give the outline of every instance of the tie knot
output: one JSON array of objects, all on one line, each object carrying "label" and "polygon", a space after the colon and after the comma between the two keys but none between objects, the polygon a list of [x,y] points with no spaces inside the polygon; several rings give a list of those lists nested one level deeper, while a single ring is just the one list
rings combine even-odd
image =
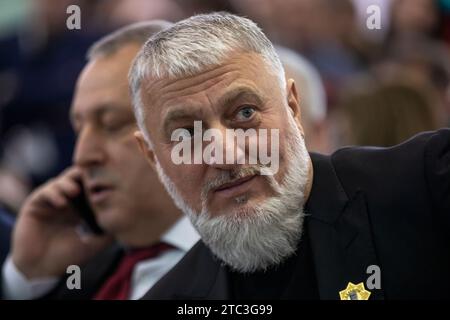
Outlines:
[{"label": "tie knot", "polygon": [[113,275],[105,282],[100,290],[93,299],[103,300],[122,299],[128,299],[130,288],[132,272],[136,264],[141,261],[157,257],[163,252],[174,247],[166,243],[160,242],[148,247],[131,249],[126,252]]},{"label": "tie knot", "polygon": [[133,262],[133,264],[137,263],[137,262],[155,257],[168,250],[174,247],[164,242],[160,242],[147,247],[139,248],[135,248],[128,250],[123,258],[122,262],[127,261]]}]

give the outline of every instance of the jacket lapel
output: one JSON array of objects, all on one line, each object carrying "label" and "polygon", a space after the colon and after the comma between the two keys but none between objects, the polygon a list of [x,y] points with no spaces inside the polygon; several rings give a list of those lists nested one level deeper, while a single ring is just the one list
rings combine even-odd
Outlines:
[{"label": "jacket lapel", "polygon": [[[321,299],[340,299],[339,292],[347,287],[349,282],[356,284],[363,282],[366,290],[368,290],[366,283],[371,274],[366,274],[367,268],[371,265],[379,266],[372,237],[372,232],[365,199],[363,192],[359,190],[349,197],[345,193],[336,175],[330,158],[312,154],[314,170],[314,179],[311,194],[305,209],[308,216],[306,223],[310,236],[319,291]],[[385,298],[382,289],[369,290],[371,293],[370,300]]]},{"label": "jacket lapel", "polygon": [[107,248],[96,256],[81,268],[81,290],[68,290],[66,286],[66,277],[58,287],[58,289],[49,297],[57,299],[91,299],[95,295],[102,285],[115,269],[122,256],[124,251],[119,245],[115,244]]},{"label": "jacket lapel", "polygon": [[204,245],[202,241],[200,241],[196,246],[198,251],[196,252],[198,258],[193,260],[195,264],[192,267],[195,271],[192,281],[189,281],[188,285],[182,288],[180,292],[174,295],[174,299],[189,299],[201,300],[205,299],[212,300],[223,300],[230,299],[230,293],[228,273],[227,269],[214,257],[209,249]]},{"label": "jacket lapel", "polygon": [[[365,272],[370,265],[379,265],[372,237],[372,232],[365,199],[363,192],[359,191],[348,197],[341,185],[337,177],[329,157],[311,154],[314,168],[314,178],[312,190],[305,211],[307,215],[304,228],[308,228],[319,291],[320,299],[340,299],[339,292],[345,289],[350,281],[354,284],[362,282],[367,291],[366,281],[370,275]],[[209,249],[200,241],[195,252],[199,259],[192,259],[196,264],[191,266],[196,272],[193,280],[173,297],[177,299],[229,299],[231,295],[229,284],[228,270],[215,259]],[[371,290],[370,300],[384,299],[384,294],[382,289]]]}]

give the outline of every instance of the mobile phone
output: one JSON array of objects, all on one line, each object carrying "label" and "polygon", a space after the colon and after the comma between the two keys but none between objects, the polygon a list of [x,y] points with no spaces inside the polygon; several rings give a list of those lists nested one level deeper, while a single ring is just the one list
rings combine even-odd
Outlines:
[{"label": "mobile phone", "polygon": [[85,191],[84,187],[81,181],[77,181],[81,189],[79,195],[72,200],[72,205],[83,220],[84,223],[83,226],[87,231],[97,235],[101,235],[105,233],[103,229],[99,225],[96,220],[95,215],[92,209],[89,204]]}]

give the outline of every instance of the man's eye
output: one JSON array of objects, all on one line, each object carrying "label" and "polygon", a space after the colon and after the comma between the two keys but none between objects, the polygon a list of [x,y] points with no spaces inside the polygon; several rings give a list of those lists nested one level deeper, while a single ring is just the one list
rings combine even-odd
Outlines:
[{"label": "man's eye", "polygon": [[242,108],[241,108],[236,115],[236,119],[239,121],[246,121],[252,118],[253,114],[256,112],[255,108],[254,108],[250,106],[246,106]]},{"label": "man's eye", "polygon": [[120,123],[106,123],[108,124],[104,124],[104,129],[109,132],[115,132],[121,129],[124,126]]},{"label": "man's eye", "polygon": [[118,132],[127,127],[134,124],[134,121],[116,120],[112,121],[107,121],[103,122],[103,126],[104,130],[110,133],[113,133]]}]

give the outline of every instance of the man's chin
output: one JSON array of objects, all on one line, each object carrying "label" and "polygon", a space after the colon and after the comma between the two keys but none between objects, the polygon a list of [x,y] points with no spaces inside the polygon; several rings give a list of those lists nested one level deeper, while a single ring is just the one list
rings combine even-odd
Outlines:
[{"label": "man's chin", "polygon": [[96,210],[96,220],[99,226],[103,229],[109,233],[113,234],[124,227],[124,222],[119,211],[117,208],[109,207],[103,207],[103,208]]},{"label": "man's chin", "polygon": [[[278,218],[274,218],[270,213],[268,216],[263,217],[261,211],[245,209],[239,210],[227,215],[205,219],[200,218],[195,225],[204,242],[216,256],[232,269],[238,272],[247,273],[266,270],[273,266],[278,264],[290,256],[295,252],[298,241],[301,235],[302,227],[302,216],[292,217],[286,221],[282,221]],[[279,239],[275,243],[273,239]]]},{"label": "man's chin", "polygon": [[264,203],[267,203],[276,196],[275,191],[268,187],[268,185],[262,188],[258,185],[255,189],[232,197],[211,197],[209,202],[204,203],[204,207],[207,211],[210,217],[227,216],[248,216],[255,212],[259,206]]}]

